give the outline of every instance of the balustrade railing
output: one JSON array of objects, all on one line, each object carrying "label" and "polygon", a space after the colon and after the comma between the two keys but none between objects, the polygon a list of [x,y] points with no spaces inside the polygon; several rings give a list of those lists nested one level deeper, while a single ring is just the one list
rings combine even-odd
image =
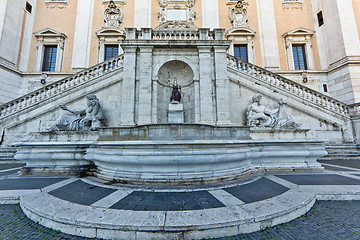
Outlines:
[{"label": "balustrade railing", "polygon": [[16,99],[2,105],[0,105],[0,120],[8,116],[39,103],[63,92],[70,90],[75,87],[81,85],[105,74],[113,71],[122,67],[123,65],[123,54],[113,58],[77,73],[36,90]]},{"label": "balustrade railing", "polygon": [[199,38],[199,36],[198,31],[162,31],[156,30],[158,31],[153,31],[153,32],[152,36],[154,40],[198,40]]},{"label": "balustrade railing", "polygon": [[[279,88],[305,101],[310,102],[320,107],[345,116],[350,116],[349,112],[352,108],[348,105],[331,97],[325,95],[293,81],[267,70],[250,63],[244,61],[231,55],[227,55],[227,62],[228,66],[249,75],[256,77],[266,84]],[[360,110],[359,105],[357,110]]]}]

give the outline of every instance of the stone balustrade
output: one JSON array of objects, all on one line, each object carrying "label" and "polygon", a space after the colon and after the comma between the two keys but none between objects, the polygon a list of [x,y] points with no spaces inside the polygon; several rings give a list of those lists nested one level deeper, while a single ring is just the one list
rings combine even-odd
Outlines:
[{"label": "stone balustrade", "polygon": [[349,117],[350,106],[344,103],[333,98],[311,89],[279,75],[267,70],[250,63],[244,61],[231,55],[227,55],[227,62],[228,66],[239,71],[257,78],[263,82],[271,86],[279,88],[301,99],[300,101],[309,102],[323,109],[326,109],[333,112],[344,116]]},{"label": "stone balustrade", "polygon": [[0,119],[4,119],[4,118],[14,114],[37,104],[48,99],[64,92],[72,89],[80,85],[87,83],[96,78],[120,68],[123,66],[123,54],[116,57],[108,60],[89,68],[70,76],[43,87],[37,90],[4,104],[0,106]]},{"label": "stone balustrade", "polygon": [[125,38],[128,40],[224,40],[224,29],[215,29],[211,31],[207,28],[201,28],[197,30],[154,30],[150,28],[143,28],[139,30],[135,28],[126,28],[127,37]]},{"label": "stone balustrade", "polygon": [[360,102],[359,102],[357,103],[356,103],[349,105],[349,112],[350,116],[357,117],[359,117],[360,115]]}]

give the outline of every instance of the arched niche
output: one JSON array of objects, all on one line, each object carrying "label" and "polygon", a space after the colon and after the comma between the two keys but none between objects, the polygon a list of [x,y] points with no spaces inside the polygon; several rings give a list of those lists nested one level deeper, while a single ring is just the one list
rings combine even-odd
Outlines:
[{"label": "arched niche", "polygon": [[193,123],[195,120],[195,101],[194,97],[195,93],[194,88],[194,74],[192,68],[188,64],[183,61],[177,60],[173,60],[166,62],[159,68],[157,76],[158,83],[157,92],[157,123],[164,123],[168,122],[168,110],[172,89],[172,84],[176,81],[181,88],[180,90],[182,98],[181,102],[184,106],[184,119],[185,123]]}]

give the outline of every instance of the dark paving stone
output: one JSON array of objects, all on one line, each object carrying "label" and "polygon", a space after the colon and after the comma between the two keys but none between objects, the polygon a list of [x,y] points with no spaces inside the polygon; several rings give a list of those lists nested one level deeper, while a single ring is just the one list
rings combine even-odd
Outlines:
[{"label": "dark paving stone", "polygon": [[16,174],[18,173],[19,169],[17,170],[10,170],[2,172],[0,172],[0,178],[2,176],[6,176]]},{"label": "dark paving stone", "polygon": [[355,171],[350,169],[339,167],[335,167],[326,165],[322,165],[326,170],[337,171]]},{"label": "dark paving stone", "polygon": [[0,180],[0,190],[14,190],[33,189],[39,189],[56,183],[68,179],[66,178],[30,178],[26,177],[28,178],[5,179]]},{"label": "dark paving stone", "polygon": [[79,180],[76,181],[59,188],[49,192],[52,196],[68,201],[84,205],[90,205],[116,191],[115,189],[101,187],[94,185],[89,184]]},{"label": "dark paving stone", "polygon": [[178,192],[155,192],[135,191],[130,194],[115,204],[110,208],[115,209],[120,209],[140,211],[163,211],[167,210],[169,211],[192,210],[205,209],[214,208],[225,207],[222,203],[206,191]]},{"label": "dark paving stone", "polygon": [[317,162],[323,163],[327,163],[332,165],[336,165],[340,166],[349,167],[353,168],[360,169],[360,161],[358,160],[347,160],[343,159],[345,160],[320,160]]},{"label": "dark paving stone", "polygon": [[347,177],[342,176],[335,174],[307,174],[303,175],[277,175],[277,177],[281,178],[290,182],[300,185],[360,185],[360,180],[354,179]]},{"label": "dark paving stone", "polygon": [[26,165],[25,163],[1,163],[0,166],[0,170],[5,170],[15,168],[22,167]]},{"label": "dark paving stone", "polygon": [[225,188],[224,190],[246,203],[250,203],[263,200],[277,196],[289,190],[289,188],[274,182],[266,178],[262,178],[252,183],[251,183],[228,188]]}]

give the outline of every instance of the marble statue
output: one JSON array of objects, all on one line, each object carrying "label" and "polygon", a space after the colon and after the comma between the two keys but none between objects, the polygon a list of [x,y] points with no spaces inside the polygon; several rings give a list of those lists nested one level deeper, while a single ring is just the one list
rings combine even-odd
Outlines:
[{"label": "marble statue", "polygon": [[99,100],[94,94],[90,94],[86,96],[87,102],[87,108],[82,110],[76,111],[70,109],[64,105],[59,105],[62,109],[73,114],[66,114],[62,115],[60,119],[52,126],[48,129],[50,132],[57,131],[81,131],[96,130],[103,125],[105,118],[102,109],[100,105]]},{"label": "marble statue", "polygon": [[230,10],[230,18],[233,25],[233,27],[245,27],[247,23],[248,19],[248,15],[247,10],[242,1],[238,1],[234,7]]},{"label": "marble statue", "polygon": [[296,123],[288,113],[284,110],[284,106],[287,102],[281,98],[278,102],[279,106],[277,109],[271,110],[262,105],[261,104],[262,94],[257,94],[252,97],[252,102],[247,108],[247,113],[246,111],[247,119],[247,125],[254,127],[266,127],[277,128],[296,129],[300,128],[300,124]]},{"label": "marble statue", "polygon": [[262,105],[261,104],[262,95],[258,94],[252,97],[252,102],[247,108],[247,113],[246,111],[247,119],[247,123],[249,126],[258,127],[270,127],[272,120],[271,116],[272,112],[264,106]]},{"label": "marble statue", "polygon": [[172,94],[170,100],[171,103],[180,103],[181,101],[181,93],[179,91],[179,87],[176,81],[175,81],[173,85],[172,84],[173,91],[172,89]]},{"label": "marble statue", "polygon": [[296,123],[288,113],[284,110],[284,106],[286,103],[287,102],[283,99],[279,99],[281,100],[278,100],[279,107],[275,113],[273,113],[272,118],[273,118],[272,127],[277,128],[287,128],[296,129],[300,128],[300,124]]}]

